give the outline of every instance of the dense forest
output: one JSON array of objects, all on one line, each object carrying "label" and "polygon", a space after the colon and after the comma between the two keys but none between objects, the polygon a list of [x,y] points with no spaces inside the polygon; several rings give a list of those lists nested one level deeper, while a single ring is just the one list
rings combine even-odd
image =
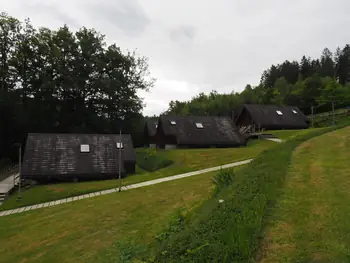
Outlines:
[{"label": "dense forest", "polygon": [[104,36],[92,29],[82,28],[78,32],[73,32],[66,26],[53,30],[46,28],[35,29],[28,20],[22,22],[2,12],[0,18],[0,158],[5,157],[13,159],[17,158],[15,143],[24,143],[28,133],[33,132],[47,133],[52,132],[91,133],[119,133],[120,128],[125,133],[132,133],[136,144],[140,143],[143,125],[143,118],[142,114],[143,102],[137,95],[137,90],[147,90],[152,87],[154,80],[149,75],[147,59],[143,57],[139,57],[133,52],[122,52],[115,44],[107,45]]},{"label": "dense forest", "polygon": [[297,105],[305,114],[309,114],[312,106],[319,112],[331,110],[333,101],[336,109],[350,104],[350,46],[347,45],[343,48],[337,48],[334,54],[327,48],[324,49],[319,59],[312,59],[304,55],[300,61],[286,61],[281,64],[273,65],[268,69],[263,72],[259,85],[254,87],[247,85],[242,93],[218,94],[215,90],[208,94],[202,93],[186,102],[175,101],[171,101],[167,113],[171,114],[186,115],[229,115],[234,108],[243,103],[248,103],[290,105]]},{"label": "dense forest", "polygon": [[[110,133],[132,133],[135,146],[142,146],[144,121],[149,117],[142,116],[143,102],[137,95],[137,90],[149,90],[154,84],[154,79],[150,77],[147,58],[138,56],[133,52],[124,52],[115,44],[107,45],[104,36],[93,29],[83,28],[74,33],[66,26],[53,30],[46,28],[35,29],[29,20],[22,22],[2,12],[0,18],[0,159],[5,158],[17,159],[16,143],[24,143],[28,133],[33,132]],[[296,105],[308,115],[311,106],[318,107],[318,111],[330,110],[331,102],[335,102],[336,108],[350,105],[350,87],[348,83],[350,74],[350,45],[337,49],[334,54],[326,48],[318,59],[303,56],[300,61],[286,61],[281,64],[275,65],[264,71],[259,86],[247,85],[242,93],[219,94],[215,90],[208,94],[201,93],[187,102],[171,101],[168,110],[164,113],[182,115],[230,115],[233,109],[243,103],[281,104]]]}]

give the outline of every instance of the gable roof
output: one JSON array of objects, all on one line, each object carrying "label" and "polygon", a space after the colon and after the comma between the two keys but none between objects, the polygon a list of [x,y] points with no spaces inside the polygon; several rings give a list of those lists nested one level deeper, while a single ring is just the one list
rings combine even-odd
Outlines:
[{"label": "gable roof", "polygon": [[158,119],[151,119],[146,121],[145,126],[147,130],[148,134],[148,136],[155,136],[156,134],[158,122]]},{"label": "gable roof", "polygon": [[240,117],[245,110],[249,113],[252,119],[256,125],[260,125],[262,128],[275,129],[285,128],[283,129],[299,129],[308,128],[308,120],[306,116],[302,113],[298,107],[292,106],[266,105],[254,104],[244,104],[239,116],[238,116],[236,120],[236,124],[239,123]]},{"label": "gable roof", "polygon": [[[159,124],[165,135],[175,136],[178,144],[207,145],[233,145],[237,146],[245,144],[243,137],[239,133],[231,118],[229,117],[207,116],[172,116],[166,115],[160,117]],[[203,128],[197,128],[196,123],[202,124]],[[176,121],[175,125],[171,124],[171,121]]]},{"label": "gable roof", "polygon": [[[96,174],[104,174],[117,173],[119,170],[119,153],[116,144],[119,140],[119,135],[111,134],[72,134],[64,133],[60,134],[40,133],[30,133],[27,138],[22,169],[22,175],[60,175],[69,174],[73,175]],[[124,149],[122,149],[122,156],[121,171],[124,172],[124,161],[136,160],[136,155],[132,144],[131,135],[122,135],[122,141]],[[82,144],[88,144],[90,152],[82,153],[80,148]]]}]

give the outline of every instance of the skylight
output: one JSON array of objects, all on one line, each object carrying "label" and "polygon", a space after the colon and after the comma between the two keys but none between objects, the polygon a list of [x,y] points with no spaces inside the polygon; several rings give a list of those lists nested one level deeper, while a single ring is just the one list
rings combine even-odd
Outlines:
[{"label": "skylight", "polygon": [[296,110],[292,110],[293,113],[296,114],[297,114],[297,111]]},{"label": "skylight", "polygon": [[281,116],[284,114],[280,111],[278,110],[277,110],[276,109],[276,113]]},{"label": "skylight", "polygon": [[172,120],[170,121],[171,125],[176,125],[176,121],[174,120]]},{"label": "skylight", "polygon": [[118,149],[122,148],[120,149],[124,148],[124,147],[123,143],[118,142],[117,141],[116,146]]},{"label": "skylight", "polygon": [[204,128],[202,124],[203,123],[196,123],[196,127],[202,129]]},{"label": "skylight", "polygon": [[89,153],[90,151],[90,149],[89,144],[81,144],[80,147],[80,152],[83,153]]}]

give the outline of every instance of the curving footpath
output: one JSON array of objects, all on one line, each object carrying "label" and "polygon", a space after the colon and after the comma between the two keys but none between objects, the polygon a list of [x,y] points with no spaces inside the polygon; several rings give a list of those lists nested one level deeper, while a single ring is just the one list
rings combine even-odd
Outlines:
[{"label": "curving footpath", "polygon": [[[122,191],[124,191],[138,188],[156,184],[160,183],[174,180],[202,174],[210,172],[217,171],[222,169],[226,169],[250,163],[254,159],[250,159],[241,161],[228,164],[205,169],[186,173],[153,180],[143,182],[135,184],[120,187]],[[82,195],[67,198],[53,201],[19,208],[0,212],[0,217],[15,214],[21,213],[42,208],[54,206],[80,200],[108,194],[114,193],[119,191],[119,188],[114,188],[108,190],[100,191]]]}]

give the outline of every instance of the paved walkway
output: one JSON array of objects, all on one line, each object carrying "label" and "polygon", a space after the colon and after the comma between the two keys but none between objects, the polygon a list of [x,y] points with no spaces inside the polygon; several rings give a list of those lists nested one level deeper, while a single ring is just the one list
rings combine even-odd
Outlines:
[{"label": "paved walkway", "polygon": [[273,142],[281,143],[285,141],[277,138],[266,138],[266,140],[275,141]]},{"label": "paved walkway", "polygon": [[[192,176],[220,170],[221,169],[225,169],[233,167],[239,166],[250,163],[254,159],[249,159],[247,160],[241,161],[220,166],[205,169],[187,173],[177,175],[148,181],[143,182],[126,186],[122,186],[121,190],[124,191],[156,184]],[[54,206],[75,201],[94,197],[108,194],[117,192],[120,188],[116,188],[92,193],[73,197],[63,199],[29,206],[24,207],[0,212],[0,217],[24,212],[37,209]]]},{"label": "paved walkway", "polygon": [[[18,176],[18,172],[17,174],[12,175],[8,177],[0,182],[0,194],[6,194],[13,188],[15,184],[14,183],[14,177],[16,177]],[[16,178],[16,183],[18,183],[19,178]]]}]

